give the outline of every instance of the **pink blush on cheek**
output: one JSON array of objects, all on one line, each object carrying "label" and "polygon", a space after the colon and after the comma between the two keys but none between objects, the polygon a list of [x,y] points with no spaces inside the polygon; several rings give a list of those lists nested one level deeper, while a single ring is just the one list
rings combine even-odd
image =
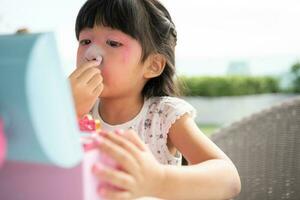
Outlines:
[{"label": "pink blush on cheek", "polygon": [[142,51],[142,48],[139,42],[131,37],[123,33],[121,34],[116,34],[116,41],[120,41],[123,45],[120,50],[119,52],[121,56],[121,61],[125,64],[129,64],[133,62],[136,63],[135,59],[137,59],[139,63]]},{"label": "pink blush on cheek", "polygon": [[141,47],[134,43],[127,43],[127,45],[122,48],[124,48],[122,52],[122,60],[124,64],[128,64],[135,61],[132,60],[138,59],[139,62],[141,55]]},{"label": "pink blush on cheek", "polygon": [[122,59],[123,63],[128,63],[130,54],[130,50],[127,48],[126,47],[122,53],[123,55],[122,54]]}]

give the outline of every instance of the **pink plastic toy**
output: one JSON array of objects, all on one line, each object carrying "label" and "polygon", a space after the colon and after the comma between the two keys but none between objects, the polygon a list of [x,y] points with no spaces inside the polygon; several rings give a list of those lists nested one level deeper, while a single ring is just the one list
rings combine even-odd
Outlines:
[{"label": "pink plastic toy", "polygon": [[85,115],[82,119],[79,120],[79,126],[81,131],[90,132],[99,132],[101,129],[100,121],[98,120],[94,120],[91,115],[87,114],[89,115]]},{"label": "pink plastic toy", "polygon": [[112,168],[119,169],[119,168],[114,160],[107,156],[102,154],[97,147],[97,141],[99,138],[99,133],[101,130],[99,121],[93,119],[91,115],[87,115],[80,119],[79,122],[80,130],[91,133],[89,134],[91,135],[83,136],[81,139],[85,151],[83,163],[83,175],[85,184],[84,187],[84,199],[94,200],[99,199],[99,193],[96,191],[101,188],[112,188],[117,190],[120,189],[98,179],[92,172],[92,168],[95,163],[99,162],[104,165]]},{"label": "pink plastic toy", "polygon": [[6,151],[6,143],[4,133],[4,125],[2,120],[0,117],[0,166],[1,166],[4,160],[5,155]]}]

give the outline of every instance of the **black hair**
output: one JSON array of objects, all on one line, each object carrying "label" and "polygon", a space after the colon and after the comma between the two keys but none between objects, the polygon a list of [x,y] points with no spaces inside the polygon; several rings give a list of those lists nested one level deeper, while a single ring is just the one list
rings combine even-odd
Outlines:
[{"label": "black hair", "polygon": [[150,54],[157,53],[163,55],[166,60],[166,65],[161,75],[149,80],[144,87],[142,93],[144,97],[148,98],[154,96],[175,96],[180,95],[175,76],[175,48],[177,40],[177,35],[175,26],[167,9],[157,0],[87,0],[80,10],[77,17],[75,26],[76,38],[79,39],[79,33],[85,28],[91,28],[100,25],[114,29],[119,30],[137,40],[141,44],[142,50],[142,54],[141,61],[144,62]]}]

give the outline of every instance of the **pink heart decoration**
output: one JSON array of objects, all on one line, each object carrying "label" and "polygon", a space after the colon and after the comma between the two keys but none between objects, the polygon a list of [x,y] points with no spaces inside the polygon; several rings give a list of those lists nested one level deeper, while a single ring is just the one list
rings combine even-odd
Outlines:
[{"label": "pink heart decoration", "polygon": [[6,143],[4,133],[4,124],[2,119],[0,117],[0,167],[4,161],[6,150]]}]

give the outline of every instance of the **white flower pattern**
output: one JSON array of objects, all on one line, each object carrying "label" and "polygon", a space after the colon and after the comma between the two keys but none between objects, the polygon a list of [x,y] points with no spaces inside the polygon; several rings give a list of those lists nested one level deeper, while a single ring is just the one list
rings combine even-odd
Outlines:
[{"label": "white flower pattern", "polygon": [[[194,108],[188,103],[182,99],[174,97],[153,97],[146,100],[144,104],[143,108],[138,117],[128,124],[123,126],[121,125],[117,127],[111,126],[108,128],[121,128],[126,129],[131,128],[135,130],[139,135],[142,140],[146,143],[158,161],[163,164],[174,165],[181,165],[182,156],[179,152],[173,155],[169,152],[167,145],[167,139],[169,130],[173,123],[182,116],[187,113],[191,115],[191,117],[195,118],[196,112]],[[93,116],[100,119],[100,117],[97,111],[96,115],[93,110]],[[96,111],[98,109],[92,109]]]}]

